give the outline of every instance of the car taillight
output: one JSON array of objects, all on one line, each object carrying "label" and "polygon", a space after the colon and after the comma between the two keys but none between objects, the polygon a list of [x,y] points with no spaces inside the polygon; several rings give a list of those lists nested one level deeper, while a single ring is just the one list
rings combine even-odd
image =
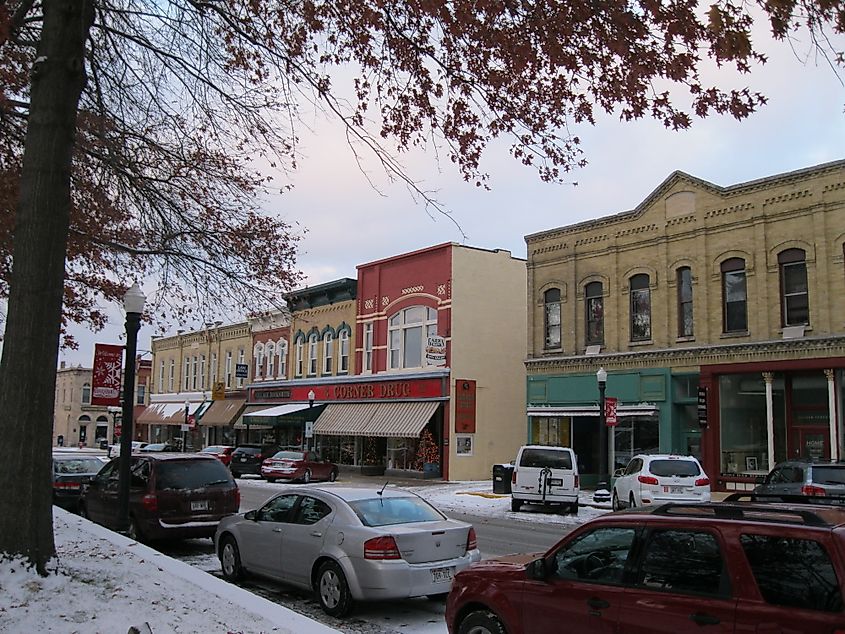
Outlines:
[{"label": "car taillight", "polygon": [[577,488],[580,486],[580,478],[578,474],[577,473],[574,477],[574,487]]},{"label": "car taillight", "polygon": [[806,496],[825,496],[826,494],[825,490],[821,487],[813,485],[804,485],[801,489],[801,493]]},{"label": "car taillight", "polygon": [[512,484],[516,484],[517,480],[517,472],[515,468],[512,473]]},{"label": "car taillight", "polygon": [[241,498],[240,490],[236,488],[234,492],[234,495],[237,509],[238,508],[240,508]]},{"label": "car taillight", "polygon": [[256,459],[258,460],[262,460],[264,458],[263,454],[260,453],[256,455]]},{"label": "car taillight", "polygon": [[55,489],[78,489],[82,486],[77,482],[69,482],[65,481],[63,482],[54,482],[53,487]]},{"label": "car taillight", "polygon": [[144,496],[141,500],[142,507],[146,510],[153,513],[157,511],[157,496],[153,494],[149,494]]},{"label": "car taillight", "polygon": [[395,540],[392,536],[383,536],[370,539],[364,542],[364,558],[372,560],[391,560],[402,559]]},{"label": "car taillight", "polygon": [[654,485],[658,485],[658,478],[651,476],[640,475],[638,477],[638,481],[643,484]]},{"label": "car taillight", "polygon": [[467,551],[475,550],[477,547],[477,538],[476,533],[474,527],[470,527],[468,533],[466,548]]},{"label": "car taillight", "polygon": [[710,482],[709,478],[704,477],[706,478],[700,478],[695,481],[695,486],[709,486]]}]

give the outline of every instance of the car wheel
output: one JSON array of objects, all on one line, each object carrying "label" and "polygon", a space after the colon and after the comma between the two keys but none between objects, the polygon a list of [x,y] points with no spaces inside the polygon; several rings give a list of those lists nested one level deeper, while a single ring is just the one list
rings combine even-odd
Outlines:
[{"label": "car wheel", "polygon": [[612,510],[617,511],[621,510],[621,505],[619,502],[617,490],[614,488],[612,496]]},{"label": "car wheel", "polygon": [[127,536],[131,539],[136,541],[140,543],[145,543],[146,539],[144,535],[140,529],[135,518],[130,516],[129,522],[129,526],[127,532]]},{"label": "car wheel", "polygon": [[572,515],[578,515],[579,511],[579,502],[577,501],[570,505],[570,511]]},{"label": "car wheel", "polygon": [[457,634],[507,634],[504,626],[498,617],[493,613],[486,611],[473,611],[462,620],[457,630]]},{"label": "car wheel", "polygon": [[303,475],[302,479],[303,483],[307,484],[311,482],[311,473],[310,469],[306,469]]},{"label": "car wheel", "polygon": [[317,591],[320,604],[323,610],[332,617],[342,617],[349,613],[353,606],[353,601],[343,572],[337,563],[333,561],[326,561],[320,568],[318,574]]},{"label": "car wheel", "polygon": [[233,478],[237,479],[241,477],[241,475],[240,473],[236,471],[232,471]]},{"label": "car wheel", "polygon": [[512,498],[511,504],[511,508],[512,512],[516,512],[520,511],[522,505],[522,501],[518,499],[514,498]]},{"label": "car wheel", "polygon": [[634,508],[637,506],[635,500],[633,492],[630,494],[629,501],[629,508]]},{"label": "car wheel", "polygon": [[268,483],[275,483],[276,481],[276,479],[275,478],[267,477],[265,478]]},{"label": "car wheel", "polygon": [[329,477],[329,481],[334,483],[337,479],[338,475],[337,471],[333,470],[330,473]]},{"label": "car wheel", "polygon": [[240,581],[243,577],[244,573],[237,544],[233,537],[228,536],[223,539],[219,555],[223,576],[227,581],[234,582]]},{"label": "car wheel", "polygon": [[446,600],[448,596],[448,592],[444,593],[432,594],[427,595],[427,599],[434,602],[442,602]]}]

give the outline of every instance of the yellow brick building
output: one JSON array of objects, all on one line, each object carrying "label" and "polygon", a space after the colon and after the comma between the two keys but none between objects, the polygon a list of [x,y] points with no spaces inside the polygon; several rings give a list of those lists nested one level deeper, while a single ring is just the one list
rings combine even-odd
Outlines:
[{"label": "yellow brick building", "polygon": [[839,161],[725,187],[676,171],[633,210],[527,236],[528,272],[527,441],[574,446],[588,481],[599,469],[597,370],[602,367],[608,372],[606,395],[618,399],[618,426],[610,433],[609,464],[619,468],[637,452],[683,452],[701,456],[715,488],[748,489],[779,459],[807,455],[837,458],[843,454],[841,425],[845,358],[845,161]]}]

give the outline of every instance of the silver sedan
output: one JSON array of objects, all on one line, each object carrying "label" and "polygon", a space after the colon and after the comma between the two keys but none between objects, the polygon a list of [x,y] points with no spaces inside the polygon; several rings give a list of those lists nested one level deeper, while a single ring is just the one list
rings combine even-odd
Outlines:
[{"label": "silver sedan", "polygon": [[325,613],[338,617],[347,614],[357,600],[380,600],[423,596],[438,597],[447,594],[455,574],[481,558],[474,529],[470,524],[448,518],[418,495],[400,489],[352,488],[334,486],[289,488],[269,500],[259,509],[227,517],[220,522],[214,539],[224,578],[236,582],[249,573],[315,591]]}]

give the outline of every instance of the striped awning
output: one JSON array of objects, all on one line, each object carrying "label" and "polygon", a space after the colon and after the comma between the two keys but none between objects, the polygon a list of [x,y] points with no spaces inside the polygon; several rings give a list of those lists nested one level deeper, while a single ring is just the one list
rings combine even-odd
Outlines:
[{"label": "striped awning", "polygon": [[314,429],[315,435],[342,435],[380,437],[417,437],[441,404],[437,401],[411,401],[405,402],[354,403],[331,403],[315,422]]},{"label": "striped awning", "polygon": [[230,426],[236,420],[243,410],[246,403],[246,399],[233,399],[215,400],[203,414],[201,420],[201,424],[207,426]]},{"label": "striped awning", "polygon": [[[138,418],[137,422],[143,424],[176,425],[184,424],[185,420],[185,407],[184,402],[160,402],[150,404]],[[189,414],[196,414],[203,406],[205,402],[189,402]],[[210,401],[206,402],[210,405]]]}]

